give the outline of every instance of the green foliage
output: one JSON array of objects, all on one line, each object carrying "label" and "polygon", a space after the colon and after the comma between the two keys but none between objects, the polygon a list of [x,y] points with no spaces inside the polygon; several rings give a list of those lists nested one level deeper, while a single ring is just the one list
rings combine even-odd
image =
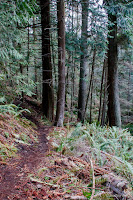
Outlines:
[{"label": "green foliage", "polygon": [[[2,0],[0,4],[0,81],[0,104],[11,104],[18,95],[21,99],[22,94],[30,96],[34,95],[37,90],[37,96],[40,98],[42,94],[41,82],[42,78],[41,59],[40,51],[41,47],[41,35],[39,6],[38,1],[34,0],[28,1],[30,0],[14,0],[6,1]],[[68,71],[66,84],[67,92],[66,90],[67,107],[72,118],[76,118],[77,112],[77,108],[79,80],[80,55],[82,54],[80,47],[82,45],[81,34],[81,1],[67,1],[66,8],[66,67]],[[104,59],[107,48],[107,30],[108,32],[107,14],[105,11],[105,5],[101,5],[100,0],[96,1],[90,1],[89,8],[89,15],[88,19],[89,23],[88,32],[88,53],[87,60],[88,64],[86,80],[87,84],[89,85],[93,52],[96,47],[96,57],[93,81],[94,80],[93,100],[92,111],[92,120],[97,119],[99,103],[100,86],[102,71],[101,67]],[[130,64],[131,69],[133,59],[132,55],[133,33],[132,13],[133,9],[133,2],[128,0],[126,1],[118,0],[116,1],[113,0],[107,1],[110,5],[106,5],[106,10],[113,14],[117,14],[118,32],[117,41],[120,49],[119,54],[119,71],[120,93],[120,98],[127,99],[126,92],[128,88],[128,83],[127,69],[124,63],[126,61]],[[53,74],[55,93],[57,92],[58,72],[57,66],[58,62],[58,49],[57,30],[56,1],[51,1],[50,6],[51,26],[50,30],[51,38],[51,45],[52,55],[51,55],[53,67]],[[125,119],[127,107],[122,102],[122,121],[127,123],[131,123],[132,115],[132,89],[130,89],[132,85],[132,68],[131,70],[131,83],[129,84],[130,102],[130,107],[131,119],[127,121]],[[39,81],[39,87],[35,82]],[[100,148],[104,148],[108,145],[104,145]],[[35,76],[35,67],[36,69],[36,79]],[[36,29],[34,30],[33,25],[34,24]],[[89,108],[86,113],[89,114]],[[30,36],[28,37],[28,30]],[[124,110],[125,115],[123,115]]]},{"label": "green foliage", "polygon": [[83,191],[83,195],[86,197],[88,198],[86,199],[90,199],[91,195],[91,193],[89,192]]},{"label": "green foliage", "polygon": [[[98,126],[95,124],[86,124],[82,127],[79,123],[76,128],[71,132],[68,135],[67,139],[64,139],[64,143],[63,145],[71,152],[78,155],[84,153],[82,154],[86,154],[86,152],[91,152],[91,156],[101,165],[106,165],[106,162],[111,162],[110,164],[114,170],[115,170],[125,176],[131,181],[131,176],[133,173],[133,168],[131,164],[133,160],[133,147],[132,149],[133,138],[130,133],[125,129],[121,129],[114,127],[111,128],[107,127],[102,127]],[[62,147],[62,142],[61,145]]]},{"label": "green foliage", "polygon": [[[111,194],[103,192],[104,193],[99,193],[99,195],[97,194],[95,198],[95,195],[93,199],[96,200],[105,200],[106,199],[113,200],[116,198],[113,198]],[[83,191],[83,195],[89,200],[91,197],[91,193],[89,192]]]},{"label": "green foliage", "polygon": [[27,109],[21,109],[17,106],[13,104],[7,104],[5,105],[0,105],[0,113],[5,114],[7,113],[11,115],[14,115],[15,117],[20,115],[24,112],[29,112],[29,113],[31,112]]},{"label": "green foliage", "polygon": [[128,129],[133,137],[133,124],[128,124],[124,126],[126,127],[124,128],[128,128]]},{"label": "green foliage", "polygon": [[[7,158],[12,157],[16,155],[17,148],[16,144],[21,143],[25,145],[29,145],[34,142],[38,142],[37,137],[37,133],[33,128],[33,127],[28,120],[21,118],[17,116],[21,111],[20,112],[14,109],[17,109],[15,105],[12,105],[8,106],[7,104],[7,110],[4,109],[3,113],[2,114],[0,109],[0,128],[1,132],[0,137],[0,159],[4,162]],[[15,116],[15,117],[13,116],[14,114]]]},{"label": "green foliage", "polygon": [[15,156],[15,153],[17,152],[17,148],[13,145],[15,144],[10,145],[6,143],[7,144],[4,144],[0,142],[0,156],[3,161],[5,161],[5,159],[11,157]]},{"label": "green foliage", "polygon": [[[24,94],[31,96],[34,94],[33,91],[36,86],[33,80],[29,77],[27,82],[27,74],[25,69],[27,68],[28,64],[27,58],[27,54],[24,53],[27,52],[27,46],[23,45],[25,43],[25,39],[27,36],[27,27],[29,23],[29,18],[33,16],[35,11],[36,12],[37,12],[39,7],[38,6],[35,0],[30,1],[26,0],[23,1],[17,0],[18,1],[12,0],[8,2],[6,1],[1,1],[0,18],[0,44],[1,42],[0,49],[0,89],[1,91],[0,98],[5,98],[5,103],[11,103],[16,96],[21,96],[21,93],[24,92]],[[22,73],[21,71],[20,67],[21,69],[22,67]]]},{"label": "green foliage", "polygon": [[22,0],[17,0],[17,6],[18,4],[16,13],[20,18],[21,16],[22,23],[26,23],[27,25],[27,17],[29,18],[33,16],[34,14],[34,13],[38,12],[39,8],[38,4],[37,4],[36,0],[29,0],[31,1],[27,0],[21,1]]}]

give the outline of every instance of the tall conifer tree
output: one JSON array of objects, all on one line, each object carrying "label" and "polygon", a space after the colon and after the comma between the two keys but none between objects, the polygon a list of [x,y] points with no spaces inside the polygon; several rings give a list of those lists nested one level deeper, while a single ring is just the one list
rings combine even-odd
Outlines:
[{"label": "tall conifer tree", "polygon": [[79,118],[82,122],[84,120],[84,116],[86,100],[86,88],[87,90],[86,83],[87,74],[86,72],[88,64],[87,59],[88,52],[87,45],[87,37],[88,19],[88,4],[89,4],[88,0],[83,0],[81,1],[82,9],[82,20],[81,37],[81,45],[80,50],[81,48],[80,66],[80,77],[79,88],[78,105],[78,120]]},{"label": "tall conifer tree", "polygon": [[55,123],[56,126],[63,126],[64,115],[65,99],[65,13],[64,0],[57,0],[57,10],[58,26],[57,24],[58,30],[58,86],[57,103],[57,107]]},{"label": "tall conifer tree", "polygon": [[121,119],[120,106],[119,97],[118,80],[118,54],[117,35],[117,11],[112,12],[109,8],[115,4],[117,4],[117,2],[113,1],[110,2],[106,0],[104,2],[107,7],[108,21],[108,87],[108,113],[109,125],[112,126],[116,126],[121,127]]},{"label": "tall conifer tree", "polygon": [[54,116],[54,96],[53,91],[52,72],[51,56],[50,47],[50,2],[51,1],[47,0],[46,1],[40,0],[41,14],[41,18],[42,36],[42,64],[43,76],[43,80],[42,101],[42,107],[44,115],[50,120],[52,121]]}]

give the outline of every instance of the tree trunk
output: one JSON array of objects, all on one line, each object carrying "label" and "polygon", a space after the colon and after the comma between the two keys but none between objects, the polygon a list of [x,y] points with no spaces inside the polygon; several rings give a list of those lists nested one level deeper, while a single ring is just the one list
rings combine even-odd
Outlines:
[{"label": "tree trunk", "polygon": [[[38,98],[38,94],[37,81],[37,68],[36,55],[34,57],[34,66],[35,72],[34,70],[35,80],[35,85],[36,83],[35,90],[35,98],[37,99]],[[34,47],[35,47],[36,43],[35,45],[37,38],[36,39],[35,25],[35,18],[33,15],[33,33]]]},{"label": "tree trunk", "polygon": [[[131,99],[130,94],[130,89],[131,75],[131,70],[129,67],[128,76],[128,83],[127,96],[127,100],[129,103]],[[129,122],[130,116],[130,106],[128,103],[127,110],[127,122]]]},{"label": "tree trunk", "polygon": [[90,115],[89,122],[91,125],[92,121],[92,104],[93,100],[92,102],[93,94],[93,83],[92,81],[91,91],[90,104]]},{"label": "tree trunk", "polygon": [[57,92],[58,79],[57,75],[56,64],[56,58],[55,54],[57,53],[55,53],[54,42],[53,43],[54,39],[52,35],[52,32],[50,36],[51,36],[51,46],[52,60],[53,69],[54,81],[54,88],[56,89],[55,92]]},{"label": "tree trunk", "polygon": [[86,75],[86,70],[88,66],[87,57],[88,53],[87,44],[87,35],[88,19],[88,0],[83,0],[81,1],[82,9],[82,22],[81,39],[81,50],[80,67],[80,77],[79,88],[78,105],[78,119],[83,122],[85,109],[86,95],[86,79],[87,73]]},{"label": "tree trunk", "polygon": [[102,101],[103,89],[103,85],[104,79],[105,69],[107,66],[107,57],[106,56],[108,55],[105,54],[104,62],[103,67],[102,75],[101,82],[100,95],[100,100],[99,111],[98,118],[98,122],[100,122],[101,115],[102,105]]},{"label": "tree trunk", "polygon": [[[24,93],[22,89],[21,96],[21,100],[23,103],[24,99]],[[23,74],[23,67],[21,63],[20,65],[20,72],[22,76]],[[23,82],[23,79],[22,80]],[[22,84],[22,83],[21,82],[21,84]]]},{"label": "tree trunk", "polygon": [[[69,89],[68,91],[69,87],[69,77],[70,73],[69,75],[70,66],[70,62],[67,66],[67,69],[65,81],[65,107],[68,111],[69,107],[67,99],[68,101],[67,97],[68,93]],[[70,53],[69,51],[67,52],[68,56],[68,62],[69,62],[71,58]]]},{"label": "tree trunk", "polygon": [[102,107],[101,120],[101,126],[104,126],[105,124],[106,113],[107,99],[107,76],[108,72],[107,71],[107,66],[104,71],[105,71],[104,82],[104,90],[103,103]]},{"label": "tree trunk", "polygon": [[27,50],[28,48],[27,53],[27,83],[30,81],[28,80],[29,78],[29,65],[30,51],[30,36],[29,25],[29,21],[28,24],[28,39]]},{"label": "tree trunk", "polygon": [[65,13],[64,0],[57,0],[57,9],[58,27],[58,86],[57,103],[57,107],[56,114],[55,125],[58,126],[63,126],[64,116],[65,98]]},{"label": "tree trunk", "polygon": [[108,47],[108,111],[109,125],[112,126],[116,126],[121,127],[121,121],[120,104],[119,99],[118,80],[118,71],[117,58],[118,60],[117,51],[117,19],[116,15],[112,15],[110,12],[108,15],[109,24],[111,21],[111,23],[109,26],[109,31],[108,42],[109,40]]},{"label": "tree trunk", "polygon": [[50,47],[50,2],[51,1],[47,0],[46,1],[40,0],[41,13],[41,17],[42,35],[42,63],[43,75],[43,79],[42,88],[43,86],[42,93],[42,107],[44,115],[50,120],[52,121],[54,117],[54,96],[53,91],[52,72],[51,56]]},{"label": "tree trunk", "polygon": [[84,114],[83,118],[83,122],[85,120],[87,107],[88,106],[88,102],[90,94],[91,89],[93,82],[94,71],[95,63],[96,53],[96,49],[94,49],[93,58],[92,65],[91,74],[89,86],[87,97],[86,101]]}]

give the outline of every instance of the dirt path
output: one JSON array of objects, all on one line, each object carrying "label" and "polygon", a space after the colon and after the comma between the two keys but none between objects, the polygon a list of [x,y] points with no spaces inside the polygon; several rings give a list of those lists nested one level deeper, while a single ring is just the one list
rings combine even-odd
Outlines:
[{"label": "dirt path", "polygon": [[39,143],[29,146],[19,145],[18,149],[19,149],[17,158],[13,158],[13,159],[9,161],[7,165],[1,165],[0,168],[0,200],[24,200],[28,199],[30,200],[32,198],[27,197],[26,191],[24,191],[24,185],[28,183],[28,177],[27,179],[28,174],[32,174],[33,173],[35,168],[38,166],[42,159],[44,160],[45,158],[45,153],[47,152],[48,148],[48,144],[46,139],[46,135],[47,135],[50,129],[49,127],[39,127],[37,131],[38,131],[39,135]]}]

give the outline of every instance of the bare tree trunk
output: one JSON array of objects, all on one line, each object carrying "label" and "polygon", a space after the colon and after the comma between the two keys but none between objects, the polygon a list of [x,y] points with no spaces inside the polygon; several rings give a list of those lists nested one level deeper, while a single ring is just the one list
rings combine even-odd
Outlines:
[{"label": "bare tree trunk", "polygon": [[93,92],[93,81],[91,87],[91,92],[90,105],[90,114],[89,123],[92,123],[92,104]]},{"label": "bare tree trunk", "polygon": [[[129,67],[128,76],[128,85],[127,96],[127,100],[129,103],[131,99],[130,94],[130,89],[131,75],[131,70]],[[130,118],[130,114],[129,110],[130,112],[130,107],[128,104],[127,109],[127,114],[128,112],[127,121],[128,123]]]},{"label": "bare tree trunk", "polygon": [[107,72],[108,74],[107,70],[107,66],[104,71],[105,71],[104,82],[104,92],[103,103],[102,107],[101,120],[101,126],[104,126],[105,124],[106,111],[107,101]]},{"label": "bare tree trunk", "polygon": [[[73,114],[73,107],[74,93],[74,74],[75,70],[74,61],[74,52],[73,51],[71,52],[72,56],[72,66],[71,64],[72,68],[71,81],[71,120],[72,122]],[[73,0],[72,1],[72,36],[73,38],[74,28],[73,30],[74,26],[74,13],[73,15],[74,9],[74,4]]]},{"label": "bare tree trunk", "polygon": [[108,49],[108,111],[109,125],[112,126],[116,126],[121,127],[121,119],[120,104],[119,99],[118,80],[118,68],[117,61],[118,57],[117,53],[117,18],[115,14],[109,13],[108,16],[109,24],[111,21],[111,24],[107,27],[109,27],[109,31],[108,42],[109,40]]},{"label": "bare tree trunk", "polygon": [[85,108],[83,122],[85,120],[86,112],[89,98],[92,85],[94,73],[95,61],[96,53],[96,49],[94,49],[93,58],[92,65],[91,74],[89,86],[87,97],[86,102]]},{"label": "bare tree trunk", "polygon": [[[35,18],[33,15],[33,36],[34,44],[35,46],[36,39],[35,26]],[[36,58],[34,55],[34,65],[35,73],[34,71],[35,75],[35,83],[37,83],[37,68],[36,63],[37,65]],[[36,84],[35,91],[35,97],[37,100],[38,96],[38,91],[37,86]]]},{"label": "bare tree trunk", "polygon": [[27,49],[28,47],[27,54],[27,82],[28,84],[29,74],[29,63],[30,49],[30,39],[29,26],[29,21],[28,24],[28,44]]},{"label": "bare tree trunk", "polygon": [[[65,108],[68,109],[68,103],[67,98],[69,86],[69,76],[70,64],[68,64],[67,69],[65,81]],[[69,50],[67,53],[68,55],[68,63],[71,58]]]},{"label": "bare tree trunk", "polygon": [[63,126],[64,116],[65,98],[65,13],[64,0],[57,0],[57,9],[58,27],[58,86],[57,103],[57,107],[56,114],[55,125],[58,126]]},{"label": "bare tree trunk", "polygon": [[80,60],[80,77],[79,88],[78,105],[78,119],[83,122],[85,109],[86,93],[86,77],[87,75],[86,70],[88,65],[87,58],[88,53],[87,44],[87,36],[88,20],[88,0],[83,0],[81,1],[82,9],[82,21],[81,38],[81,52],[82,54]]},{"label": "bare tree trunk", "polygon": [[51,44],[52,58],[52,62],[54,74],[54,80],[55,88],[57,88],[58,82],[57,72],[56,68],[55,57],[55,52],[54,48],[53,39],[52,32],[51,34]]},{"label": "bare tree trunk", "polygon": [[[21,63],[20,65],[20,72],[22,76],[23,74],[23,67]],[[21,100],[23,103],[24,97],[24,92],[22,90],[21,94],[21,98],[22,96]],[[23,82],[23,79],[22,80]]]},{"label": "bare tree trunk", "polygon": [[72,69],[71,74],[71,119],[72,121],[73,111],[73,102],[74,94],[73,96],[74,92],[74,57],[73,52],[71,52],[72,54],[71,68]]},{"label": "bare tree trunk", "polygon": [[42,60],[43,76],[43,80],[42,99],[42,106],[44,115],[50,120],[53,121],[54,115],[54,95],[53,90],[52,71],[51,57],[50,46],[50,0],[45,0],[47,1],[40,0],[41,13],[41,17],[42,35]]},{"label": "bare tree trunk", "polygon": [[108,62],[106,55],[107,57],[106,53],[105,56],[104,61],[102,74],[101,83],[100,96],[100,100],[99,111],[98,118],[98,122],[100,122],[101,115],[102,105],[102,99],[103,89],[103,85],[104,79],[105,69],[107,65],[107,60]]}]

